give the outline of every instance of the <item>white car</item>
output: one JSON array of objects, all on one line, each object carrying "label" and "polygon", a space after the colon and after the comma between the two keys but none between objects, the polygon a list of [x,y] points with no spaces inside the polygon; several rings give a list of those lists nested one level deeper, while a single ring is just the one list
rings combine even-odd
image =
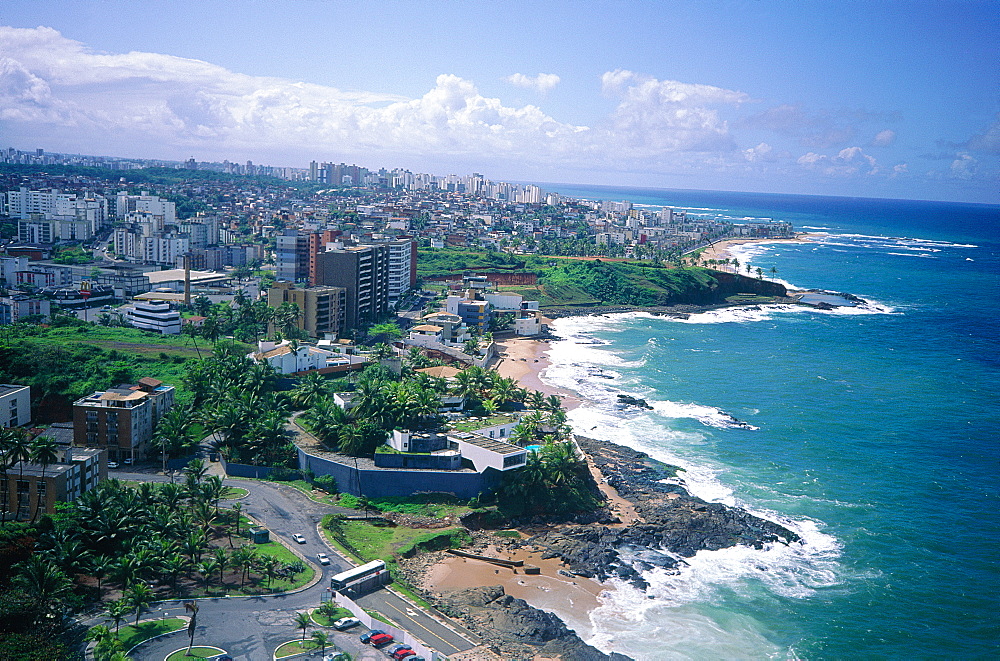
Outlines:
[{"label": "white car", "polygon": [[293,540],[297,542],[299,544],[305,544],[306,540],[303,535],[296,533],[292,535]]},{"label": "white car", "polygon": [[330,560],[327,554],[323,553],[318,553],[316,556],[321,565],[330,565]]},{"label": "white car", "polygon": [[109,469],[117,469],[120,465],[116,462],[108,462],[107,467]]},{"label": "white car", "polygon": [[333,628],[340,630],[344,630],[356,626],[360,624],[360,620],[356,618],[352,617],[345,617],[333,622]]}]

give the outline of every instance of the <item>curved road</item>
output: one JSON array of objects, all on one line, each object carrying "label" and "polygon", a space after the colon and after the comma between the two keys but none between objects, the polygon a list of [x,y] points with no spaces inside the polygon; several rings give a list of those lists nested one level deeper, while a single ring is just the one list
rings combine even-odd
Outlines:
[{"label": "curved road", "polygon": [[[317,527],[323,516],[333,512],[356,513],[355,511],[314,502],[297,489],[277,484],[252,480],[226,479],[225,485],[249,489],[250,495],[241,500],[244,512],[265,524],[274,540],[280,538],[324,572],[318,583],[296,593],[268,596],[201,599],[194,644],[214,645],[225,649],[238,661],[259,661],[271,659],[274,651],[282,643],[302,637],[302,631],[295,628],[294,619],[297,612],[317,607],[328,590],[329,577],[350,566],[320,537]],[[446,626],[441,619],[430,616],[425,610],[389,590],[381,589],[359,598],[358,603],[367,609],[376,610],[445,656],[475,647],[475,637],[451,621]],[[347,633],[329,631],[331,642],[358,659],[386,659],[385,653],[360,644],[358,637],[366,628],[359,626]],[[187,635],[179,633],[151,641],[141,646],[132,656],[139,661],[160,661],[173,650],[187,645]],[[159,602],[142,617],[150,618],[184,615],[183,603],[179,601]],[[108,476],[125,480],[165,482],[170,478],[154,473],[124,472],[115,470]],[[324,567],[317,564],[317,552],[328,552],[332,563]],[[298,532],[306,538],[306,545],[295,544],[290,536]]]}]

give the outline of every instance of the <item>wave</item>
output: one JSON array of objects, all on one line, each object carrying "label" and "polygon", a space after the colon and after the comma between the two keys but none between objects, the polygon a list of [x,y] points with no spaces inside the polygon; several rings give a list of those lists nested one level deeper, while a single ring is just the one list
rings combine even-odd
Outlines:
[{"label": "wave", "polygon": [[891,255],[909,257],[928,258],[932,259],[936,259],[936,257],[929,253],[907,253],[889,252],[886,254]]}]

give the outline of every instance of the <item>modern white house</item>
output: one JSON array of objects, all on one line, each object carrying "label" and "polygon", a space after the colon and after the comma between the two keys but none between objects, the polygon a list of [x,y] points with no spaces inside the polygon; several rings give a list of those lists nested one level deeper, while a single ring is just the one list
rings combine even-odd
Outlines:
[{"label": "modern white house", "polygon": [[159,332],[163,334],[179,334],[181,330],[181,317],[179,311],[172,310],[168,301],[135,301],[132,306],[123,309],[127,322],[137,328]]},{"label": "modern white house", "polygon": [[448,435],[450,442],[454,444],[463,458],[471,461],[476,471],[482,473],[488,468],[504,471],[515,469],[524,466],[527,460],[527,450],[518,446],[475,433],[469,432],[461,432]]},{"label": "modern white house", "polygon": [[262,341],[258,343],[258,351],[247,356],[257,362],[268,362],[279,374],[289,374],[324,368],[340,364],[345,360],[343,355],[308,344],[294,342],[286,340],[280,343]]}]

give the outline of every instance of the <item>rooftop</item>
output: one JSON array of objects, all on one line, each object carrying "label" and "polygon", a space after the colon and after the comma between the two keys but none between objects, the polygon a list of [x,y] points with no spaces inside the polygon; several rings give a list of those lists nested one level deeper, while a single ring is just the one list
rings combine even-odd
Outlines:
[{"label": "rooftop", "polygon": [[526,453],[525,449],[500,440],[492,439],[476,434],[468,432],[453,434],[452,437],[458,440],[484,449],[498,454],[505,455],[521,453]]}]

